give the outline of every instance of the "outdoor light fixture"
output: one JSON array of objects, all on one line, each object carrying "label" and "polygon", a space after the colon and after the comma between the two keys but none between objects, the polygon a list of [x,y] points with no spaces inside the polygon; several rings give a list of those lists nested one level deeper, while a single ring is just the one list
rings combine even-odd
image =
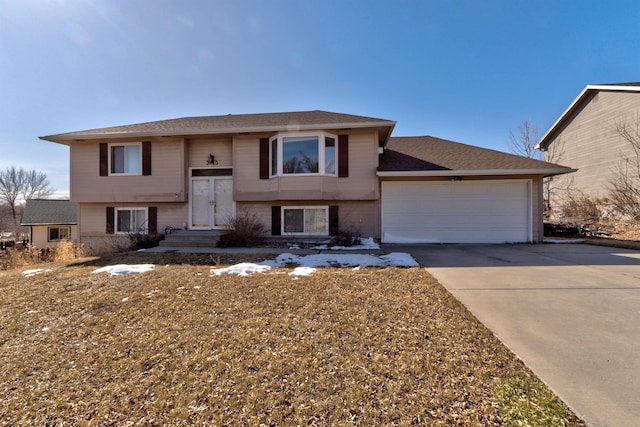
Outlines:
[{"label": "outdoor light fixture", "polygon": [[207,164],[210,165],[217,165],[218,163],[213,154],[209,154],[207,161]]}]

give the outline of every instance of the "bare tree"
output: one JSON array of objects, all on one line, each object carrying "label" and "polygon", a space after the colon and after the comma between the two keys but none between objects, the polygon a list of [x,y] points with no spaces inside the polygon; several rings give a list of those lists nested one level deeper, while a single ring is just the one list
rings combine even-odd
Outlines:
[{"label": "bare tree", "polygon": [[17,216],[18,218],[17,205],[20,200],[27,200],[34,197],[45,197],[50,195],[53,191],[50,186],[49,181],[45,173],[32,170],[28,170],[11,166],[0,171],[0,200],[6,202],[10,209],[14,224],[16,227],[18,223]]},{"label": "bare tree", "polygon": [[540,159],[542,156],[541,151],[535,148],[539,138],[539,134],[537,126],[533,125],[530,120],[524,120],[518,127],[518,131],[516,135],[511,130],[509,134],[510,148],[511,153],[529,158]]},{"label": "bare tree", "polygon": [[625,119],[621,119],[615,123],[614,129],[615,133],[625,141],[631,149],[631,154],[624,156],[623,160],[617,167],[615,172],[610,180],[610,188],[609,197],[612,205],[620,214],[631,217],[635,219],[640,219],[640,116],[636,116],[636,120],[631,123]]}]

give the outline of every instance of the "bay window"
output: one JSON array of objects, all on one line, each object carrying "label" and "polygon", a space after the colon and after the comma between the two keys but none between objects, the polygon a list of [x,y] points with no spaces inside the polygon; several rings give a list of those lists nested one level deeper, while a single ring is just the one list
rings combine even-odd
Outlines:
[{"label": "bay window", "polygon": [[278,134],[269,141],[270,145],[270,176],[303,175],[336,175],[336,145],[337,137],[323,132],[307,134]]}]

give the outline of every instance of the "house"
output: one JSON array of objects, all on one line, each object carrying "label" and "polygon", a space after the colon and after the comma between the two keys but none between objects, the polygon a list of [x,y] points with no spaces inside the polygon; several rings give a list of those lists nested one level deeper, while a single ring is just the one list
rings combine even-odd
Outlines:
[{"label": "house", "polygon": [[570,175],[554,177],[551,183],[550,205],[558,211],[565,205],[572,195],[581,194],[595,198],[608,198],[614,181],[637,163],[638,155],[630,143],[621,136],[619,128],[624,127],[636,133],[639,141],[638,128],[640,124],[640,83],[618,83],[586,86],[539,141],[536,147],[545,151],[545,160],[568,165],[578,171]]},{"label": "house", "polygon": [[79,237],[77,221],[77,204],[73,203],[68,200],[57,200],[31,199],[26,202],[21,224],[23,226],[29,226],[29,240],[34,247],[41,248],[55,248],[62,241],[69,240],[74,242],[78,241]]},{"label": "house", "polygon": [[248,211],[262,219],[273,237],[302,238],[334,235],[341,230],[350,230],[388,242],[528,242],[542,240],[542,176],[571,172],[565,167],[430,137],[391,138],[396,121],[323,111],[298,112],[191,117],[52,135],[40,138],[69,146],[71,159],[71,199],[78,204],[80,238],[86,247],[93,247],[109,236],[116,236],[138,231],[155,234],[169,227],[191,230],[210,230],[224,227],[237,212]]}]

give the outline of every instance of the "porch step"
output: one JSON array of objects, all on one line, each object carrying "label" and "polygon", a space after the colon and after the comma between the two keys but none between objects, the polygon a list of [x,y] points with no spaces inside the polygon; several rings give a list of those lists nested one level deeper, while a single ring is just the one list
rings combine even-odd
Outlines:
[{"label": "porch step", "polygon": [[204,231],[194,230],[179,230],[165,235],[165,240],[160,241],[159,246],[164,247],[216,247],[216,244],[219,240],[221,235],[225,234],[225,230],[208,230]]}]

